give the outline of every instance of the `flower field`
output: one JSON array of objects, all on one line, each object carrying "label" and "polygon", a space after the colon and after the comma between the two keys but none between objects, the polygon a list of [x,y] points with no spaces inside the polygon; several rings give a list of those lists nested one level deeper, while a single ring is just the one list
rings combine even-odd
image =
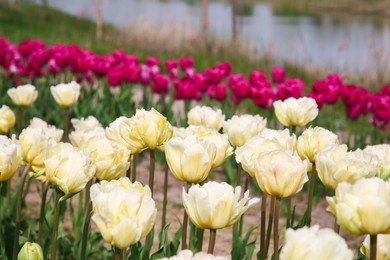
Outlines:
[{"label": "flower field", "polygon": [[[143,59],[120,50],[101,55],[72,44],[49,45],[40,40],[32,39],[16,44],[0,37],[0,82],[2,106],[0,112],[0,259],[293,259],[389,259],[390,207],[389,201],[390,151],[388,126],[390,122],[390,84],[375,91],[350,84],[340,75],[332,74],[307,86],[303,79],[288,75],[284,68],[277,66],[266,72],[260,68],[245,75],[236,70],[231,64],[222,61],[199,72],[192,57],[163,60],[153,56]],[[317,226],[312,212],[316,203],[326,196],[327,211],[334,215],[334,229]],[[341,234],[352,236],[366,235],[364,242],[353,251]],[[40,191],[37,209],[29,209],[32,187]],[[172,177],[181,191],[175,197],[170,197]],[[219,243],[227,231],[232,233],[227,249]],[[297,209],[294,198],[299,196],[304,205],[302,215]],[[248,211],[252,220],[257,219],[253,225],[248,225]],[[221,251],[229,253],[224,255],[213,254]]]}]

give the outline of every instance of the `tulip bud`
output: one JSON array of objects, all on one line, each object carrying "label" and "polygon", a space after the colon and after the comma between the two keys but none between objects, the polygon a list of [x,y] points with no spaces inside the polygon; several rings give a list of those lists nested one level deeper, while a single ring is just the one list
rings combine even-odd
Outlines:
[{"label": "tulip bud", "polygon": [[[118,143],[113,142],[106,138],[103,131],[102,135],[90,135],[92,136],[85,135],[81,142],[80,147],[87,148],[91,151],[90,158],[96,166],[96,171],[95,176],[100,180],[109,180],[116,179],[122,175],[125,174],[130,165],[129,160],[130,155],[130,151],[122,145]],[[93,131],[89,132],[92,133]]]},{"label": "tulip bud", "polygon": [[164,143],[172,137],[173,129],[169,122],[159,112],[152,108],[149,112],[143,109],[137,110],[136,114],[131,118],[121,117],[112,122],[106,130],[106,135],[108,139],[118,142],[126,146],[130,150],[132,154],[136,154],[148,148],[153,149],[158,148],[163,150]]},{"label": "tulip bud", "polygon": [[30,122],[29,128],[39,128],[43,130],[48,137],[56,142],[58,142],[62,139],[63,133],[64,132],[62,129],[58,129],[54,126],[49,124],[43,120],[39,118],[34,117]]},{"label": "tulip bud", "polygon": [[314,259],[321,260],[335,259],[346,260],[352,260],[354,256],[353,251],[349,249],[344,239],[329,228],[320,229],[318,224],[310,228],[304,227],[296,230],[288,229],[286,233],[286,240],[280,254],[280,260],[292,260],[296,259],[305,260],[310,260]]},{"label": "tulip bud", "polygon": [[330,144],[323,149],[317,156],[315,162],[318,175],[321,181],[325,186],[334,190],[340,182],[346,182],[353,183],[362,178],[367,178],[375,176],[376,170],[374,158],[372,155],[359,149],[349,153],[346,144],[340,145]]},{"label": "tulip bud", "polygon": [[69,139],[72,144],[76,147],[78,147],[79,146],[84,134],[91,131],[96,131],[94,130],[98,129],[97,131],[104,133],[104,128],[103,130],[102,126],[96,118],[92,116],[88,116],[85,120],[84,118],[78,119],[71,119],[71,123],[72,123],[74,130],[69,135]]},{"label": "tulip bud", "polygon": [[254,116],[250,115],[242,115],[240,116],[234,116],[229,120],[223,123],[223,132],[228,134],[229,140],[232,145],[238,147],[244,145],[247,140],[252,137],[260,133],[265,129],[266,124],[267,120],[257,115]]},{"label": "tulip bud", "polygon": [[59,187],[65,194],[76,193],[84,189],[88,181],[95,175],[96,167],[89,158],[88,150],[79,150],[68,143],[59,143],[48,148],[46,154],[46,159],[44,162],[46,173],[46,177],[51,184]]},{"label": "tulip bud", "polygon": [[302,188],[305,182],[308,181],[307,171],[309,162],[306,158],[303,162],[300,157],[296,155],[293,155],[293,152],[289,150],[278,150],[274,151],[261,153],[258,157],[255,162],[254,170],[257,182],[262,191],[270,195],[284,198],[285,197],[289,197],[299,192]]},{"label": "tulip bud", "polygon": [[200,183],[206,179],[214,162],[216,154],[216,145],[206,140],[199,140],[195,135],[190,135],[184,139],[180,138],[171,138],[165,145],[165,149],[166,159],[169,167],[174,176],[180,180],[191,183]]},{"label": "tulip bud", "polygon": [[228,156],[229,157],[233,152],[233,148],[230,144],[228,140],[228,136],[225,134],[214,133],[216,134],[200,137],[200,140],[206,140],[215,145],[216,149],[216,155],[212,165],[212,169],[218,167],[222,165]]},{"label": "tulip bud", "polygon": [[119,180],[103,181],[101,183],[92,185],[91,190],[91,199],[93,207],[93,212],[92,221],[96,224],[104,239],[106,241],[118,248],[125,249],[146,237],[153,227],[156,219],[157,209],[154,201],[151,197],[151,192],[148,186],[143,187],[139,182],[131,183],[128,178],[120,178]]},{"label": "tulip bud", "polygon": [[74,81],[71,82],[67,84],[62,83],[57,85],[50,88],[52,94],[56,102],[59,106],[63,108],[67,108],[77,103],[80,93],[80,85]]},{"label": "tulip bud", "polygon": [[23,130],[19,136],[19,140],[18,142],[21,146],[23,162],[31,165],[32,171],[36,173],[39,171],[44,169],[44,163],[46,150],[49,145],[54,145],[58,142],[51,138],[43,128],[36,128],[28,127]]},{"label": "tulip bud", "polygon": [[313,164],[317,155],[326,145],[331,144],[338,144],[338,136],[324,128],[320,127],[316,127],[312,128],[310,127],[304,131],[298,139],[296,146],[299,156],[303,159],[307,158]]},{"label": "tulip bud", "polygon": [[314,120],[317,116],[319,111],[317,104],[315,100],[311,98],[304,97],[297,99],[291,97],[283,101],[279,100],[274,102],[273,105],[275,110],[275,114],[280,123],[287,127],[292,126],[303,127],[310,122]]},{"label": "tulip bud", "polygon": [[335,196],[326,198],[329,205],[327,209],[329,211],[336,216],[339,225],[352,234],[357,235],[368,234],[372,235],[379,234],[390,234],[390,202],[389,198],[390,194],[390,183],[384,181],[378,178],[374,177],[375,178],[361,179],[353,184],[345,182],[339,184],[336,189]]},{"label": "tulip bud", "polygon": [[376,175],[380,178],[386,180],[390,178],[390,145],[388,144],[380,144],[378,145],[370,145],[366,147],[363,151],[373,155],[373,161],[376,166],[377,170],[376,171]]},{"label": "tulip bud", "polygon": [[27,107],[25,106],[30,106],[34,103],[38,96],[38,92],[34,86],[29,84],[27,85],[23,85],[16,88],[12,88],[7,91],[8,96],[12,99],[13,103],[17,105],[18,106],[22,106]]},{"label": "tulip bud", "polygon": [[217,256],[211,255],[213,254],[208,254],[204,252],[199,252],[195,254],[190,250],[188,249],[186,249],[181,251],[176,255],[168,258],[166,257],[159,260],[226,260],[230,259],[227,257]]},{"label": "tulip bud", "polygon": [[197,106],[193,108],[188,112],[188,124],[191,125],[198,126],[202,126],[213,129],[219,131],[221,128],[225,119],[225,115],[223,115],[221,110],[219,109],[212,109],[211,107],[203,106]]},{"label": "tulip bud", "polygon": [[241,191],[241,187],[239,186],[235,188],[226,183],[208,182],[202,186],[198,184],[191,187],[187,194],[183,187],[183,205],[191,220],[198,228],[205,229],[219,229],[233,225],[249,208],[259,202],[258,198],[249,199],[249,191],[244,192],[244,196],[240,201]]},{"label": "tulip bud", "polygon": [[18,255],[18,260],[43,260],[44,258],[42,249],[39,244],[36,243],[26,242],[21,249]]},{"label": "tulip bud", "polygon": [[251,138],[241,147],[237,148],[236,152],[236,159],[237,163],[241,163],[242,167],[251,177],[256,178],[255,173],[255,162],[258,157],[261,153],[279,150],[286,150],[276,139],[267,139],[259,135]]},{"label": "tulip bud", "polygon": [[0,108],[0,134],[8,134],[13,127],[14,127],[16,120],[15,114],[14,113],[8,106],[4,105]]},{"label": "tulip bud", "polygon": [[20,145],[15,143],[10,139],[5,136],[0,136],[0,182],[5,181],[11,178],[17,170],[22,160],[21,152],[21,148]]}]

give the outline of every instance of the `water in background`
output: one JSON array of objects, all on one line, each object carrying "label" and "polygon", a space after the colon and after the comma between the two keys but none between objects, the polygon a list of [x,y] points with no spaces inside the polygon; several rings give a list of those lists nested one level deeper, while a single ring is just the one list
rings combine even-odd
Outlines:
[{"label": "water in background", "polygon": [[[390,68],[390,22],[385,20],[377,20],[371,17],[363,17],[348,15],[325,15],[290,14],[286,12],[277,12],[268,4],[262,3],[238,4],[237,25],[240,39],[250,43],[259,53],[266,53],[281,61],[289,61],[297,64],[347,72],[364,71],[373,67],[380,68]],[[200,30],[201,8],[199,0],[101,0],[104,21],[120,27],[141,24],[146,22],[161,26],[169,26],[174,25],[186,30]],[[230,39],[232,31],[232,9],[229,1],[209,1],[208,9],[209,15],[209,32],[218,35],[223,38]],[[49,5],[71,14],[95,19],[95,0],[48,0]]]}]

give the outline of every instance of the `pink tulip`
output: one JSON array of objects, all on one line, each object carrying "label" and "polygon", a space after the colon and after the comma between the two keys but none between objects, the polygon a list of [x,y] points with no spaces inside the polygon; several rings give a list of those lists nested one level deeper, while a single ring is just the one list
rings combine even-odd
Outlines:
[{"label": "pink tulip", "polygon": [[283,100],[284,100],[291,97],[298,98],[300,97],[304,89],[303,80],[296,78],[290,78],[292,79],[288,79],[283,83],[278,84],[277,89],[277,95],[278,99]]},{"label": "pink tulip", "polygon": [[285,72],[284,68],[280,67],[274,67],[276,68],[272,68],[271,73],[273,82],[276,84],[283,83],[285,78]]},{"label": "pink tulip", "polygon": [[151,88],[154,93],[161,94],[165,94],[169,92],[169,80],[168,76],[159,74],[158,74],[153,77],[153,81],[151,85]]}]

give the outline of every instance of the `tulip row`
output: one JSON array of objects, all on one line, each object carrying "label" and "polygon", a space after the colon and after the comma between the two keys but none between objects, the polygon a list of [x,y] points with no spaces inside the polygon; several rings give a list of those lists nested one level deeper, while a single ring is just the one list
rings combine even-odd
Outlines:
[{"label": "tulip row", "polygon": [[86,80],[90,84],[103,78],[107,78],[107,83],[114,90],[126,84],[141,84],[149,87],[155,93],[165,96],[170,92],[170,86],[174,85],[174,99],[179,100],[198,100],[205,98],[222,102],[228,97],[233,105],[238,105],[243,99],[249,99],[260,108],[270,108],[275,100],[284,100],[290,97],[298,98],[304,94],[315,99],[320,108],[325,104],[335,104],[340,98],[345,107],[347,116],[352,119],[357,119],[360,115],[372,114],[371,123],[385,131],[390,121],[390,85],[383,86],[378,94],[364,88],[345,84],[340,76],[336,74],[329,75],[325,79],[314,82],[310,89],[305,90],[303,80],[298,78],[286,78],[284,68],[273,68],[271,72],[272,80],[267,79],[265,72],[260,70],[251,72],[247,80],[243,74],[231,74],[232,68],[230,64],[222,62],[203,71],[196,71],[193,59],[186,57],[175,60],[168,60],[164,62],[166,74],[162,72],[159,60],[155,57],[147,57],[145,63],[141,63],[136,55],[129,55],[117,49],[111,54],[99,56],[91,51],[82,49],[75,45],[67,45],[57,44],[47,48],[45,43],[39,40],[27,40],[15,46],[0,37],[0,65],[4,70],[6,76],[14,81],[15,85],[23,84],[22,82],[44,77],[48,74],[55,76],[70,72],[78,82]]},{"label": "tulip row", "polygon": [[[273,259],[352,259],[354,254],[338,234],[339,226],[354,235],[369,234],[361,251],[372,259],[378,259],[390,250],[389,246],[377,247],[377,243],[385,244],[390,233],[389,208],[390,145],[371,145],[362,150],[348,151],[346,144],[340,144],[337,135],[322,127],[305,127],[319,115],[318,103],[312,98],[289,98],[273,102],[276,118],[287,129],[277,130],[267,128],[267,120],[259,115],[235,115],[227,121],[221,110],[196,106],[188,112],[188,127],[173,127],[164,116],[154,109],[138,109],[132,117],[121,116],[104,128],[95,117],[69,120],[69,110],[77,104],[81,86],[73,82],[52,87],[51,92],[58,105],[67,111],[64,131],[48,124],[41,119],[35,118],[15,137],[0,136],[1,167],[0,176],[0,199],[6,203],[0,203],[0,238],[8,234],[4,225],[13,216],[14,232],[12,250],[5,246],[7,241],[0,240],[0,254],[12,259],[33,255],[41,259],[47,254],[52,259],[57,259],[60,224],[64,214],[65,201],[78,194],[80,198],[77,214],[70,205],[74,232],[73,255],[81,259],[93,254],[98,258],[106,257],[143,259],[169,257],[178,254],[177,258],[213,258],[217,230],[233,226],[232,259],[250,259],[254,251],[242,234],[245,212],[259,202],[258,198],[249,198],[249,184],[251,179],[261,188],[260,243],[259,259],[269,258],[270,237],[273,232]],[[179,240],[160,244],[160,249],[152,254],[157,208],[154,199],[154,178],[156,150],[163,152],[168,170],[183,183],[182,202],[184,207],[182,227],[177,234],[181,235],[182,252],[178,253]],[[42,182],[42,200],[37,230],[29,229],[30,236],[37,244],[26,243],[20,251],[20,232],[25,233],[22,223],[22,205],[25,183],[34,179]],[[327,198],[329,211],[336,217],[335,231],[314,226],[310,228],[313,198],[317,177],[326,188],[335,191],[335,196]],[[236,181],[230,184],[210,181],[210,171],[225,164],[227,158],[234,154],[237,165]],[[307,209],[298,226],[294,226],[294,214],[291,210],[291,197],[302,190],[310,176]],[[9,95],[16,105],[26,108],[34,102],[37,96],[35,87],[24,86],[8,91]],[[279,215],[282,199],[287,199],[287,227],[302,228],[295,231],[287,229],[285,244],[279,254]],[[148,186],[137,182],[137,157],[147,150],[150,155]],[[115,248],[112,253],[103,245],[95,252],[87,245],[95,240],[88,240],[90,219],[95,224],[103,239]],[[206,228],[210,231],[208,255],[184,251],[188,248],[195,252],[202,251],[203,232]],[[168,179],[165,177],[161,237],[164,233],[166,220]],[[11,196],[7,190],[14,175],[19,179],[16,196]],[[9,132],[15,122],[15,115],[9,110],[12,120],[4,120]],[[49,249],[44,242],[45,231],[52,230]],[[15,205],[16,212],[6,210],[4,205]],[[46,203],[49,187],[52,191],[51,202]],[[76,235],[76,228],[82,229],[82,235]],[[297,138],[299,127],[304,131]],[[74,130],[69,133],[70,120]],[[49,219],[51,223],[48,227],[44,225]],[[67,251],[61,247],[60,255]],[[243,177],[246,183],[240,186]],[[188,226],[192,227],[187,235]]]}]

